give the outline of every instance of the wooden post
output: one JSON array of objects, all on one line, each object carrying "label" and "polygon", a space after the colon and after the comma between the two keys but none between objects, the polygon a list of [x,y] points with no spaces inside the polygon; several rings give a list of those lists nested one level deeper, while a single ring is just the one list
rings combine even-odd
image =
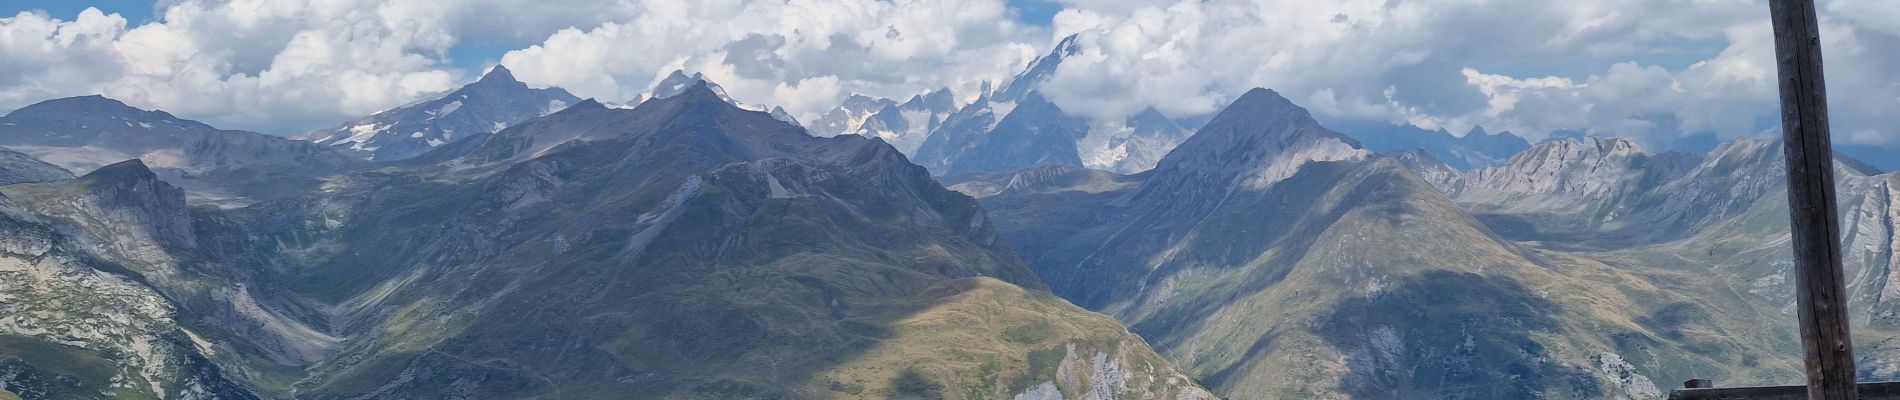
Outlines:
[{"label": "wooden post", "polygon": [[1798,315],[1806,361],[1808,396],[1810,400],[1857,400],[1855,371],[1843,279],[1833,164],[1817,18],[1813,0],[1770,0],[1775,37],[1783,126],[1794,259],[1797,276]]}]

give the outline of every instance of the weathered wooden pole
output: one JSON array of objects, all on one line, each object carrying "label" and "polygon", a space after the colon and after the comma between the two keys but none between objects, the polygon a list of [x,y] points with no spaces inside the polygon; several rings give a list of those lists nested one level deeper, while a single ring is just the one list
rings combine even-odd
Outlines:
[{"label": "weathered wooden pole", "polygon": [[1855,370],[1843,279],[1833,164],[1817,16],[1813,0],[1770,0],[1776,47],[1782,115],[1794,257],[1797,279],[1798,316],[1806,360],[1808,396],[1811,400],[1857,400]]}]

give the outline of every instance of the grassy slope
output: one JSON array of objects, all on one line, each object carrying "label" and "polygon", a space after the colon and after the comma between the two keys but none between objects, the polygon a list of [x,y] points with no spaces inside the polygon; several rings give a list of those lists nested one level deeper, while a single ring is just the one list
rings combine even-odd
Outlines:
[{"label": "grassy slope", "polygon": [[[545,241],[524,244],[503,253],[486,268],[520,278],[472,284],[492,289],[426,295],[399,309],[377,329],[375,347],[362,350],[369,358],[359,363],[336,365],[305,393],[347,394],[388,385],[388,377],[420,374],[422,370],[458,371],[393,387],[399,393],[434,393],[467,382],[466,375],[482,370],[483,392],[523,397],[613,397],[632,393],[656,397],[884,397],[901,395],[1006,398],[1056,374],[1056,364],[1036,365],[1029,356],[1076,344],[1083,352],[1128,350],[1124,360],[1145,378],[1179,376],[1120,325],[1049,296],[989,278],[944,281],[937,269],[1014,263],[1000,254],[926,226],[907,226],[899,213],[821,199],[763,199],[754,180],[736,178],[711,182],[646,252],[629,259],[624,245],[640,228],[598,232],[560,248]],[[1184,379],[1148,386],[1155,393],[1190,389],[1194,385]],[[466,307],[479,301],[494,304],[471,314]],[[619,376],[647,377],[636,381],[613,381]]]},{"label": "grassy slope", "polygon": [[[1250,223],[1204,224],[1169,247],[1168,257],[1109,257],[1162,261],[1141,295],[1107,305],[1104,310],[1128,322],[1171,359],[1223,395],[1239,398],[1406,398],[1440,396],[1590,398],[1649,393],[1605,366],[1620,358],[1657,387],[1690,376],[1764,380],[1788,374],[1787,360],[1756,355],[1776,353],[1781,331],[1755,329],[1747,315],[1708,324],[1682,315],[1725,300],[1681,288],[1693,284],[1668,271],[1639,269],[1500,239],[1413,175],[1389,164],[1318,163],[1279,185],[1302,196],[1235,197],[1207,220]],[[1076,263],[1075,245],[1050,244],[1048,220],[1090,220],[1088,208],[1109,203],[1116,196],[1064,192],[1040,195],[1049,201],[1007,195],[984,199],[994,209],[1018,206],[1055,211],[1038,215],[999,211],[998,225],[1036,268],[1059,268]],[[1090,234],[1124,229],[1110,225],[1080,234],[1088,243]],[[1241,263],[1222,263],[1250,253]]]}]

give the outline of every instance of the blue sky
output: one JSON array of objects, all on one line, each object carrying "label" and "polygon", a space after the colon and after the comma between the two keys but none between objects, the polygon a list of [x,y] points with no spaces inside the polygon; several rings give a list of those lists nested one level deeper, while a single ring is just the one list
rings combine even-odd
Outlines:
[{"label": "blue sky", "polygon": [[148,22],[152,19],[155,5],[155,1],[122,0],[62,1],[58,0],[0,0],[0,11],[10,15],[23,11],[37,10],[43,11],[52,16],[70,20],[77,16],[81,10],[88,8],[97,8],[108,13],[118,13],[124,15],[129,22],[136,23]]},{"label": "blue sky", "polygon": [[[532,86],[560,86],[584,97],[623,102],[640,96],[655,79],[674,69],[704,72],[741,101],[784,107],[802,119],[814,118],[853,93],[898,99],[946,86],[968,100],[983,83],[1006,80],[1064,36],[1078,35],[1082,48],[1039,90],[1075,116],[1107,120],[1152,108],[1181,119],[1205,116],[1252,87],[1274,88],[1324,118],[1372,119],[1463,132],[1477,124],[1538,139],[1558,130],[1627,137],[1664,149],[1690,137],[1736,138],[1771,134],[1776,113],[1772,50],[1764,0],[1529,2],[1518,0],[762,0],[687,2],[672,0],[571,0],[556,6],[526,0],[82,0],[0,0],[0,64],[0,112],[56,97],[98,94],[231,128],[287,135],[318,128],[455,88],[500,62]],[[1838,142],[1869,146],[1899,145],[1900,67],[1900,4],[1889,0],[1820,0]],[[193,9],[167,21],[157,9]]]}]

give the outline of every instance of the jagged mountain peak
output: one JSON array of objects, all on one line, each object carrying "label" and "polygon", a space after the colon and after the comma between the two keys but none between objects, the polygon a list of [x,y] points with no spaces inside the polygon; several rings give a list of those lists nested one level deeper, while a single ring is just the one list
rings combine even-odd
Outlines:
[{"label": "jagged mountain peak", "polygon": [[564,112],[572,110],[603,109],[607,109],[612,108],[607,105],[594,98],[587,98],[558,112]]},{"label": "jagged mountain peak", "polygon": [[1142,121],[1156,123],[1163,121],[1167,121],[1173,123],[1170,118],[1153,107],[1148,107],[1129,117],[1127,121]]},{"label": "jagged mountain peak", "polygon": [[1033,60],[1022,73],[1017,75],[995,91],[993,98],[1004,101],[1018,101],[1037,89],[1053,75],[1064,59],[1080,52],[1080,33],[1066,37],[1057,43],[1050,52]]},{"label": "jagged mountain peak", "polygon": [[710,83],[701,81],[682,87],[675,95],[650,99],[630,109],[609,107],[596,101],[584,101],[564,111],[521,123],[509,129],[417,159],[421,163],[430,164],[454,160],[453,165],[464,167],[484,167],[505,166],[540,157],[561,148],[578,148],[625,153],[643,151],[692,151],[707,155],[706,161],[750,159],[759,154],[774,154],[810,144],[798,139],[814,139],[797,126],[779,119],[771,113],[743,107],[725,100]]},{"label": "jagged mountain peak", "polygon": [[834,136],[860,133],[863,128],[873,116],[888,108],[895,107],[899,104],[889,99],[872,97],[860,94],[853,93],[836,107],[813,121],[808,127],[815,136]]},{"label": "jagged mountain peak", "polygon": [[1633,140],[1606,137],[1562,138],[1543,142],[1497,166],[1474,170],[1461,179],[1452,197],[1466,208],[1478,214],[1514,215],[1544,215],[1517,225],[1495,225],[1494,230],[1511,237],[1538,239],[1616,229],[1633,224],[1668,224],[1681,220],[1670,212],[1637,214],[1654,208],[1640,205],[1653,199],[1673,196],[1665,186],[1691,172],[1701,160],[1696,155],[1684,153],[1649,154]]},{"label": "jagged mountain peak", "polygon": [[519,82],[505,65],[498,64],[489,70],[478,82]]},{"label": "jagged mountain peak", "polygon": [[914,95],[899,107],[914,110],[954,110],[956,106],[955,98],[953,92],[948,88],[941,88],[921,94]]},{"label": "jagged mountain peak", "polygon": [[692,104],[701,104],[710,106],[714,103],[723,103],[727,107],[737,107],[726,101],[723,94],[715,89],[717,85],[706,80],[697,78],[689,85],[682,87],[678,93],[671,96],[659,97],[663,100],[678,97],[684,102]]},{"label": "jagged mountain peak", "polygon": [[861,109],[853,110],[842,108],[834,112],[840,117],[863,115],[855,129],[841,132],[881,138],[907,154],[916,154],[930,136],[937,135],[941,128],[951,121],[958,110],[954,93],[948,87],[914,95],[902,104],[894,104],[887,100],[879,107],[866,114]]},{"label": "jagged mountain peak", "polygon": [[704,88],[721,100],[743,109],[770,114],[779,121],[794,125],[802,125],[789,112],[775,111],[775,106],[741,102],[733,98],[723,87],[709,79],[702,73],[694,73],[689,76],[682,70],[674,70],[652,87],[648,99],[662,99],[679,95],[692,88]]},{"label": "jagged mountain peak", "polygon": [[1378,120],[1335,119],[1325,121],[1326,125],[1359,140],[1362,146],[1369,151],[1388,153],[1411,149],[1422,149],[1457,170],[1465,171],[1502,164],[1531,147],[1531,142],[1507,131],[1490,132],[1481,126],[1475,126],[1463,136],[1456,135],[1442,127],[1432,130],[1425,129],[1409,123]]},{"label": "jagged mountain peak", "polygon": [[729,100],[722,87],[706,78],[703,73],[694,73],[689,76],[682,70],[674,70],[654,85],[650,91],[652,98],[666,98],[681,94],[691,88],[698,87],[707,87],[723,99]]},{"label": "jagged mountain peak", "polygon": [[862,94],[854,93],[849,96],[840,104],[839,108],[865,114],[874,113],[886,107],[894,107],[900,104],[890,99],[867,96]]},{"label": "jagged mountain peak", "polygon": [[1556,157],[1563,157],[1569,154],[1574,154],[1592,157],[1606,157],[1625,158],[1646,155],[1650,154],[1637,143],[1628,139],[1613,137],[1591,136],[1590,137],[1562,139],[1544,142],[1534,146],[1528,151],[1519,155],[1523,160],[1514,157],[1512,163],[1531,161],[1541,158]]},{"label": "jagged mountain peak", "polygon": [[1368,154],[1356,141],[1322,126],[1304,109],[1272,90],[1257,88],[1249,91],[1220,112],[1195,134],[1184,141],[1157,163],[1155,180],[1180,181],[1150,188],[1201,186],[1209,188],[1225,188],[1242,179],[1247,188],[1258,189],[1291,176],[1309,162],[1364,159]]},{"label": "jagged mountain peak", "polygon": [[314,131],[301,135],[299,139],[343,150],[361,157],[376,161],[393,161],[411,158],[443,145],[497,131],[523,121],[559,111],[582,100],[559,87],[537,89],[517,80],[505,66],[497,65],[478,80],[449,93],[356,119],[332,128]]},{"label": "jagged mountain peak", "polygon": [[[475,82],[465,87],[460,91],[477,90],[530,90],[529,86],[516,78],[509,69],[502,65],[497,65]],[[561,90],[556,87],[552,90]]]},{"label": "jagged mountain peak", "polygon": [[1454,189],[1462,175],[1458,170],[1426,151],[1421,149],[1412,148],[1392,152],[1380,153],[1394,159],[1417,174],[1436,189],[1442,192],[1449,192]]}]

